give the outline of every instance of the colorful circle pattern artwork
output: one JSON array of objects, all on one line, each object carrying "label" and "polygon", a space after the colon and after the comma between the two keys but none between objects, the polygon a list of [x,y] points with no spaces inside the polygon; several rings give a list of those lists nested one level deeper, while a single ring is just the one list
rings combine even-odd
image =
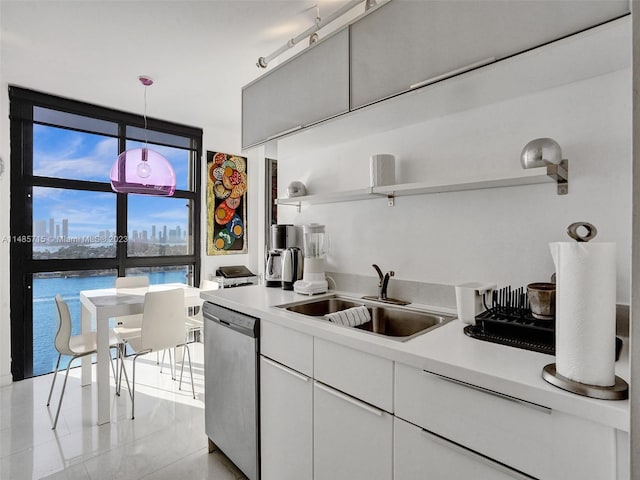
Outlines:
[{"label": "colorful circle pattern artwork", "polygon": [[245,236],[246,214],[247,170],[247,159],[240,156],[208,151],[207,156],[208,181],[207,190],[207,212],[208,231],[207,254],[212,255],[235,253],[246,253],[247,249]]}]

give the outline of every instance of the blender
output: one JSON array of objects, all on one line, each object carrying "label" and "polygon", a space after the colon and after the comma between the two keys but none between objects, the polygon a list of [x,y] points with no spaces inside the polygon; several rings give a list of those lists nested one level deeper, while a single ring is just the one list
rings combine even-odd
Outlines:
[{"label": "blender", "polygon": [[293,288],[296,293],[309,295],[325,293],[328,289],[328,284],[325,275],[325,226],[317,223],[313,223],[303,226],[303,246],[304,250],[303,271],[303,279],[295,282]]}]

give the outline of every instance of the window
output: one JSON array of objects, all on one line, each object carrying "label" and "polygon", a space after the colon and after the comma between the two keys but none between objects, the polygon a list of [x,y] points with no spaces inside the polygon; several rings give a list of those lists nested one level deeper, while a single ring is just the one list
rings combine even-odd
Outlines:
[{"label": "window", "polygon": [[270,226],[277,223],[277,206],[275,202],[277,198],[277,160],[268,158],[264,159],[266,163],[265,168],[266,173],[265,178],[265,191],[266,195],[265,204],[266,208],[265,215],[266,220],[265,224],[266,232],[265,231],[266,238],[270,240]]},{"label": "window", "polygon": [[[59,292],[71,305],[75,330],[79,328],[80,315],[79,294],[80,290],[112,287],[117,276],[143,274],[149,275],[152,283],[189,282],[199,277],[200,251],[200,165],[202,133],[199,129],[148,118],[146,131],[143,117],[10,86],[11,136],[11,291],[12,371],[14,380],[51,372],[57,356],[53,345],[58,319],[53,299]],[[168,159],[176,172],[177,186],[173,198],[120,194],[112,191],[109,180],[110,169],[118,154],[126,149],[143,146],[145,142]]]}]

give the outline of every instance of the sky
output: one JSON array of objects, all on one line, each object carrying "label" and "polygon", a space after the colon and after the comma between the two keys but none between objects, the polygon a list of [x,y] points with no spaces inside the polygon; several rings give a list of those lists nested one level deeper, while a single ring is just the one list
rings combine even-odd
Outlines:
[{"label": "sky", "polygon": [[[118,154],[116,138],[35,124],[33,136],[33,173],[39,176],[108,182],[111,168]],[[49,233],[49,219],[53,218],[56,224],[61,224],[63,219],[69,219],[69,236],[81,236],[96,235],[105,229],[115,232],[116,204],[116,193],[78,191],[36,187],[33,196],[33,221],[45,220]],[[150,236],[152,224],[161,230],[165,224],[169,230],[178,226],[184,231],[187,225],[188,213],[187,200],[176,198],[129,195],[129,232],[147,230]],[[180,149],[149,144],[150,148],[164,155],[171,163],[176,173],[177,189],[188,189],[188,152]],[[142,147],[142,142],[129,142],[127,148]]]}]

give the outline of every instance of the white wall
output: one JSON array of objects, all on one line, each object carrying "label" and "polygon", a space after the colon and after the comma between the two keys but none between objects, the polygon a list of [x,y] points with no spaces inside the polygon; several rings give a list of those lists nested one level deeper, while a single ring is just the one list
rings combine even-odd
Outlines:
[{"label": "white wall", "polygon": [[[9,236],[9,203],[10,199],[9,192],[9,118],[8,97],[7,93],[8,84],[0,70],[0,95],[0,158],[4,165],[4,171],[0,176],[0,240]],[[0,386],[11,382],[10,365],[11,358],[10,351],[9,293],[9,283],[8,279],[9,265],[9,246],[7,242],[0,241],[0,272],[2,272],[2,281],[0,281]],[[2,32],[0,28],[0,45],[3,41]],[[0,56],[0,66],[3,60]]]},{"label": "white wall", "polygon": [[452,284],[470,281],[491,281],[503,285],[521,286],[534,281],[547,281],[554,270],[548,243],[554,241],[568,241],[565,228],[574,221],[588,221],[599,229],[597,240],[617,242],[618,303],[629,303],[631,218],[631,140],[630,69],[409,126],[311,151],[295,135],[278,142],[279,196],[285,196],[288,182],[302,179],[310,194],[368,187],[369,156],[376,153],[393,153],[396,157],[396,182],[403,183],[436,180],[451,182],[522,173],[518,157],[524,145],[536,137],[550,137],[559,142],[570,165],[569,195],[557,196],[553,184],[427,195],[396,198],[395,207],[387,207],[385,199],[307,206],[299,214],[294,207],[280,206],[279,223],[305,224],[312,221],[325,224],[331,240],[328,270],[347,273],[374,275],[371,263],[378,263],[383,270],[395,270],[397,278],[431,283]]},{"label": "white wall", "polygon": [[[204,130],[203,139],[203,151],[202,190],[203,194],[201,223],[202,259],[201,279],[208,279],[210,275],[215,274],[215,270],[221,266],[234,265],[245,265],[254,273],[258,273],[258,261],[260,234],[260,230],[257,225],[259,219],[263,214],[262,203],[259,207],[259,199],[264,195],[263,190],[264,163],[263,148],[255,149],[248,152],[242,152],[240,148],[240,131],[222,131],[218,128],[209,128]],[[208,175],[206,161],[206,150],[239,155],[247,157],[247,173],[248,177],[247,208],[248,225],[246,227],[247,240],[249,244],[246,254],[206,255],[207,237],[207,215],[206,192]]]}]

